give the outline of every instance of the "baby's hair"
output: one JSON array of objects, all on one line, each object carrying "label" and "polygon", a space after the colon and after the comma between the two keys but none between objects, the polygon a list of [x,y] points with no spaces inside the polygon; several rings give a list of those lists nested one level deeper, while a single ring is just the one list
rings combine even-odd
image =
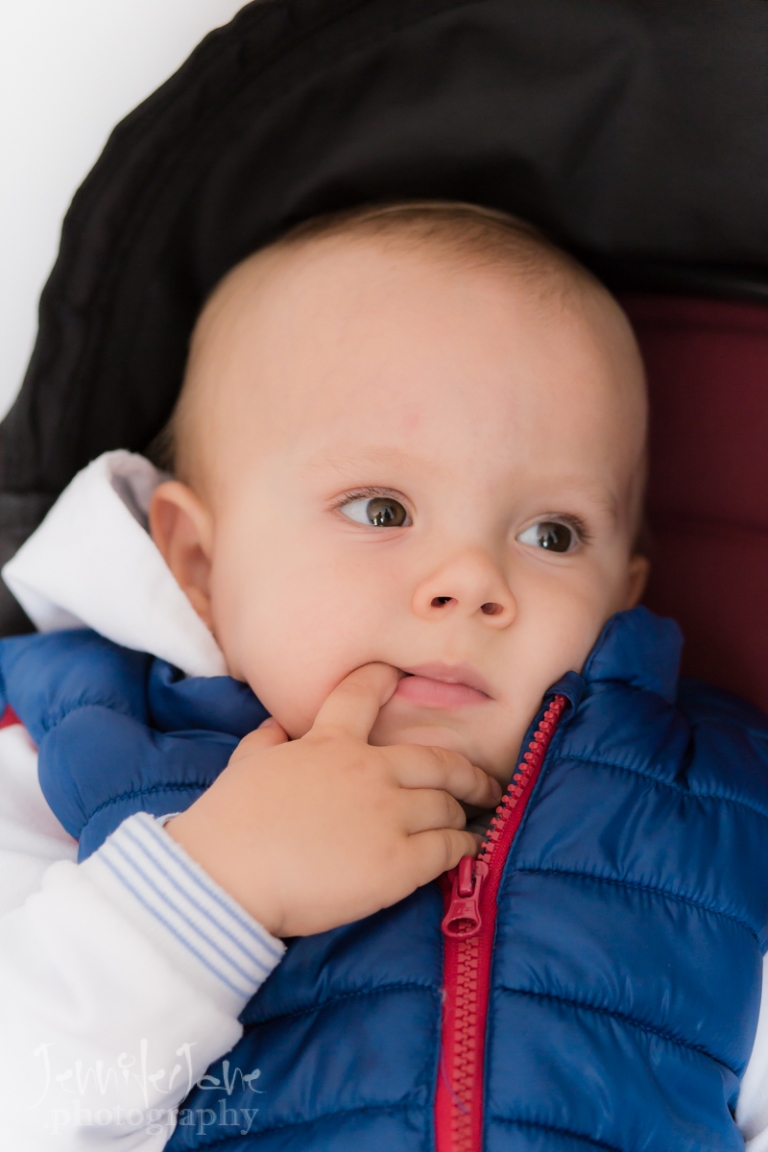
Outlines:
[{"label": "baby's hair", "polygon": [[[334,236],[371,236],[396,242],[417,241],[469,265],[512,265],[518,274],[528,276],[550,287],[559,280],[563,287],[572,277],[583,282],[598,283],[584,267],[553,243],[536,227],[527,221],[506,212],[464,202],[421,200],[366,205],[313,217],[295,226],[271,245],[273,249],[287,248]],[[561,277],[546,276],[557,270],[561,272]]]}]

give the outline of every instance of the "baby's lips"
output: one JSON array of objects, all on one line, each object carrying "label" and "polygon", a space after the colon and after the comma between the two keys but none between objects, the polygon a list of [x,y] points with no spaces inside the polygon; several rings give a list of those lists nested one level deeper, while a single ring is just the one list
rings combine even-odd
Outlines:
[{"label": "baby's lips", "polygon": [[476,691],[479,695],[490,699],[494,699],[494,693],[486,679],[474,665],[469,662],[463,661],[456,663],[439,660],[412,666],[403,670],[406,675],[418,679],[433,680],[438,682],[460,686]]},{"label": "baby's lips", "polygon": [[487,694],[466,683],[412,673],[398,682],[396,693],[398,697],[418,707],[448,711],[486,705],[490,698]]}]

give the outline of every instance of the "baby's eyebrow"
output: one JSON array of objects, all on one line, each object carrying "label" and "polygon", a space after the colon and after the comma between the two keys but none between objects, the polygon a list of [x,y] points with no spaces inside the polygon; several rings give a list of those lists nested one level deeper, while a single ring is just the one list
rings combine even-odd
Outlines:
[{"label": "baby's eyebrow", "polygon": [[[575,481],[563,485],[564,491],[591,506],[604,514],[614,527],[618,524],[621,518],[621,501],[617,493],[611,489],[597,488],[589,484],[583,484]],[[554,507],[551,511],[555,511]]]}]

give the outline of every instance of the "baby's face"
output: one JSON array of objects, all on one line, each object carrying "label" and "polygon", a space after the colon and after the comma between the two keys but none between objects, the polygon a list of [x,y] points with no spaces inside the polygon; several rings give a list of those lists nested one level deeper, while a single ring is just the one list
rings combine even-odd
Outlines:
[{"label": "baby's face", "polygon": [[640,596],[645,563],[632,556],[645,421],[642,373],[631,337],[618,308],[596,291],[575,289],[569,301],[505,269],[463,267],[440,254],[407,251],[406,246],[336,237],[266,260],[264,268],[228,292],[203,343],[198,370],[216,381],[202,420],[207,480],[197,516],[202,551],[195,571],[193,603],[207,616],[234,676],[244,679],[294,739],[307,732],[326,696],[352,669],[370,662],[385,662],[406,673],[378,718],[370,740],[378,745],[411,742],[456,749],[503,781],[508,780],[522,738],[547,688],[568,670],[580,670],[605,620]]}]

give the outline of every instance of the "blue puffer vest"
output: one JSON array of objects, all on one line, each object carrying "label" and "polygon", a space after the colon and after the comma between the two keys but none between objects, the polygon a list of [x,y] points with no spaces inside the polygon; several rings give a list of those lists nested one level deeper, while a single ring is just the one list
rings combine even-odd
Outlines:
[{"label": "blue puffer vest", "polygon": [[[589,1148],[639,1152],[730,1152],[744,1147],[732,1114],[756,1029],[768,919],[768,721],[755,709],[721,692],[677,679],[680,639],[676,626],[640,608],[609,620],[581,676],[570,674],[558,687],[570,700],[511,848],[500,887],[485,1050],[484,1148],[489,1152],[582,1152]],[[433,1107],[440,1063],[443,901],[434,883],[392,908],[350,926],[290,943],[286,959],[243,1011],[244,1037],[229,1056],[216,1064],[186,1100],[168,1148],[176,1150],[214,1146],[232,1152],[430,1152],[434,1147]],[[185,807],[221,772],[237,739],[261,721],[264,711],[246,687],[228,679],[186,680],[167,665],[81,631],[3,641],[0,648],[4,695],[40,746],[40,778],[47,800],[87,855],[132,811],[169,812]],[[286,850],[290,850],[290,816],[286,817]]]}]

